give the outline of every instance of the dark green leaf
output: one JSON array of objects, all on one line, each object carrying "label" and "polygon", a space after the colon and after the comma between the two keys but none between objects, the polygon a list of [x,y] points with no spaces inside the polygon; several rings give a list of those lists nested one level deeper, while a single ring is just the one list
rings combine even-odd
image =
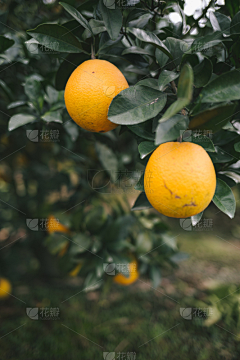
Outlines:
[{"label": "dark green leaf", "polygon": [[105,5],[103,0],[100,0],[99,4],[100,12],[101,12],[104,23],[109,35],[112,40],[116,40],[117,39],[121,29],[122,23],[122,13],[120,9],[108,9],[110,8]]},{"label": "dark green leaf", "polygon": [[122,55],[129,54],[140,54],[152,56],[152,52],[149,51],[142,48],[135,46],[131,46],[133,47],[130,47],[126,49],[122,52]]},{"label": "dark green leaf", "polygon": [[197,224],[201,219],[202,218],[203,212],[200,213],[196,215],[191,217],[191,221],[193,226],[196,226]]},{"label": "dark green leaf", "polygon": [[50,123],[48,122],[53,122],[62,123],[62,119],[61,112],[59,111],[54,111],[50,112],[51,111],[47,112],[42,116],[41,117],[45,122]]},{"label": "dark green leaf", "polygon": [[85,61],[90,59],[90,56],[86,54],[82,53],[80,54],[69,54],[64,60],[61,64],[56,74],[55,83],[56,88],[58,91],[63,90],[64,90],[67,82],[69,78],[72,73],[76,68],[78,66]]},{"label": "dark green leaf", "polygon": [[81,25],[86,29],[90,31],[93,34],[91,27],[88,22],[77,9],[70,5],[66,3],[62,2],[61,2],[58,4],[62,5],[67,12]]},{"label": "dark green leaf", "polygon": [[164,122],[159,124],[157,128],[156,135],[155,144],[158,145],[162,143],[175,140],[179,137],[180,137],[183,131],[187,129],[189,122],[189,121],[188,117],[181,115],[175,115],[172,117]]},{"label": "dark green leaf", "polygon": [[176,101],[170,106],[169,107],[160,120],[160,122],[164,122],[166,121],[176,114],[186,106],[190,103],[192,97],[193,87],[193,72],[191,67],[189,64],[185,64],[182,69],[178,83],[178,90],[177,94],[178,100]]},{"label": "dark green leaf", "polygon": [[142,192],[138,197],[136,201],[131,210],[133,211],[136,210],[142,210],[150,208],[152,208],[152,206],[149,202],[144,192]]},{"label": "dark green leaf", "polygon": [[220,147],[216,146],[215,145],[215,150],[217,150],[213,153],[210,153],[209,156],[210,156],[213,163],[225,163],[230,162],[234,160],[234,157],[233,157],[222,149]]},{"label": "dark green leaf", "polygon": [[207,136],[201,135],[203,136],[193,136],[192,138],[192,142],[203,147],[206,151],[211,152],[215,152],[215,148],[213,143],[209,137]]},{"label": "dark green leaf", "polygon": [[230,28],[231,20],[225,15],[221,13],[216,11],[215,14],[216,17],[220,26],[222,33],[226,35],[230,35]]},{"label": "dark green leaf", "polygon": [[14,40],[8,38],[1,35],[0,36],[0,53],[2,53],[9,48],[14,44]]},{"label": "dark green leaf", "polygon": [[189,125],[189,129],[202,129],[211,130],[215,132],[221,129],[231,118],[236,106],[235,104],[226,104],[228,105],[224,105],[208,109],[199,113],[190,121]]},{"label": "dark green leaf", "polygon": [[220,43],[224,40],[222,37],[222,32],[218,31],[215,32],[202,37],[197,38],[193,43],[191,47],[187,52],[190,53],[200,52],[216,45]]},{"label": "dark green leaf", "polygon": [[240,152],[240,142],[234,144],[234,148],[236,152]]},{"label": "dark green leaf", "polygon": [[8,126],[8,130],[11,131],[19,127],[27,124],[34,121],[35,119],[35,117],[31,115],[27,114],[16,114],[10,118]]},{"label": "dark green leaf", "polygon": [[162,92],[163,91],[166,85],[171,82],[175,80],[175,79],[179,77],[179,74],[172,71],[164,70],[160,73],[159,79],[158,77],[158,82],[159,88]]},{"label": "dark green leaf", "polygon": [[206,58],[204,58],[204,59],[201,63],[194,67],[193,71],[194,73],[194,85],[198,88],[205,86],[210,81],[212,74],[213,69],[212,64],[210,60]]},{"label": "dark green leaf", "polygon": [[114,98],[110,105],[108,115],[109,120],[117,124],[128,125],[137,124],[145,121],[156,116],[164,107],[167,99],[165,94],[161,92],[150,88],[145,86],[137,85],[124,90]]},{"label": "dark green leaf", "polygon": [[80,254],[88,250],[92,242],[90,237],[85,235],[86,234],[78,234],[74,236],[72,240],[73,244],[71,245],[69,253],[73,256]]},{"label": "dark green leaf", "polygon": [[176,66],[178,66],[181,62],[183,54],[187,51],[189,47],[187,43],[183,41],[172,37],[168,37],[165,42],[165,46],[168,48],[170,53],[171,53],[173,60],[173,64]]},{"label": "dark green leaf", "polygon": [[201,92],[201,99],[202,103],[222,102],[234,100],[240,100],[240,73],[237,69],[223,74],[209,83]]},{"label": "dark green leaf", "polygon": [[230,29],[230,31],[231,35],[236,34],[240,34],[240,10],[233,18],[231,22]]},{"label": "dark green leaf", "polygon": [[157,146],[152,142],[146,141],[144,141],[139,144],[138,149],[141,159],[143,159],[148,155],[155,150]]},{"label": "dark green leaf", "polygon": [[109,174],[112,178],[114,182],[115,181],[117,180],[118,172],[118,161],[115,155],[111,149],[107,146],[106,145],[99,142],[97,142],[96,145],[96,149],[100,160],[104,168]]},{"label": "dark green leaf", "polygon": [[152,78],[148,78],[148,79],[141,80],[135,85],[140,85],[147,86],[153,88],[157,90],[159,90],[158,82],[157,80]]},{"label": "dark green leaf", "polygon": [[41,24],[36,29],[28,30],[28,34],[29,34],[41,44],[53,50],[58,52],[77,53],[86,52],[82,48],[81,44],[79,41],[68,29],[56,24]]},{"label": "dark green leaf", "polygon": [[161,68],[165,66],[168,61],[169,57],[164,52],[157,48],[155,52],[155,55],[157,62]]},{"label": "dark green leaf", "polygon": [[142,174],[136,185],[134,187],[135,190],[139,191],[144,192],[144,174]]},{"label": "dark green leaf", "polygon": [[236,207],[236,203],[235,198],[229,186],[223,181],[219,179],[217,179],[217,185],[214,197],[213,196],[213,201],[216,206],[223,212],[228,215],[231,219],[234,217]]},{"label": "dark green leaf", "polygon": [[156,288],[160,285],[161,281],[161,276],[160,269],[156,266],[152,265],[151,267],[150,265],[150,279],[151,277],[153,287]]},{"label": "dark green leaf", "polygon": [[155,46],[163,52],[169,57],[172,59],[172,56],[168,49],[164,44],[154,33],[140,29],[136,28],[127,28],[127,31],[131,32],[132,34],[136,36],[136,38],[140,40],[141,41],[146,42]]},{"label": "dark green leaf", "polygon": [[152,132],[152,122],[151,120],[140,124],[128,126],[128,127],[133,133],[142,138],[148,140],[154,140],[155,136]]},{"label": "dark green leaf", "polygon": [[92,30],[92,33],[91,33],[87,28],[84,32],[82,36],[83,40],[84,40],[92,36],[92,34],[96,35],[105,31],[106,31],[106,28],[103,21],[92,19],[89,22],[89,24]]}]

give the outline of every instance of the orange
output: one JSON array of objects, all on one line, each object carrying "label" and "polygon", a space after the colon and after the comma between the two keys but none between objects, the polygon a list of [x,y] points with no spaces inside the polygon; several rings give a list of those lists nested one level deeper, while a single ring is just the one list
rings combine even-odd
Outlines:
[{"label": "orange", "polygon": [[77,276],[82,267],[82,265],[84,264],[80,263],[76,265],[69,273],[70,276],[73,277]]},{"label": "orange", "polygon": [[8,297],[10,293],[12,288],[10,283],[7,279],[3,278],[0,278],[0,298],[6,298]]},{"label": "orange", "polygon": [[153,207],[162,214],[170,217],[179,218],[186,218],[197,214],[203,211],[210,203],[214,195],[216,187],[216,173],[212,162],[208,154],[202,147],[196,144],[188,142],[169,142],[160,145],[152,154],[147,164],[144,177],[144,187],[147,198]]},{"label": "orange", "polygon": [[84,62],[75,69],[68,80],[65,90],[65,102],[67,110],[72,119],[81,127],[92,132],[106,132],[112,130],[118,126],[108,120],[108,111],[110,103],[115,96],[123,90],[129,87],[127,82],[124,76],[119,69],[108,61],[96,59],[92,59]]},{"label": "orange", "polygon": [[64,225],[60,223],[59,222],[53,215],[51,215],[48,217],[47,230],[49,234],[56,232],[69,233],[70,233],[70,230]]},{"label": "orange", "polygon": [[136,281],[139,277],[139,273],[137,269],[137,261],[135,260],[130,263],[129,264],[129,275],[128,277],[121,273],[117,274],[114,278],[114,282],[118,283],[118,284],[126,286],[130,285]]}]

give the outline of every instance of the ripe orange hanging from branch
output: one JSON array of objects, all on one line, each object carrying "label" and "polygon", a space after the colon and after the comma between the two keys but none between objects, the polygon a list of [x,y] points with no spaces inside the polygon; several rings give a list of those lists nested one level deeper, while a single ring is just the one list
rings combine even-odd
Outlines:
[{"label": "ripe orange hanging from branch", "polygon": [[203,211],[210,203],[214,195],[216,187],[216,173],[212,162],[206,151],[200,146],[196,144],[188,142],[178,143],[180,142],[169,142],[160,145],[152,154],[147,164],[144,177],[144,187],[147,198],[153,207],[162,214],[170,217],[179,218],[185,218],[196,215]]},{"label": "ripe orange hanging from branch", "polygon": [[72,119],[81,127],[92,132],[106,132],[112,130],[118,126],[108,120],[108,109],[111,102],[114,97],[123,90],[129,87],[125,77],[117,67],[106,60],[92,59],[84,62],[75,69],[68,80],[65,90],[65,102],[67,110]]}]

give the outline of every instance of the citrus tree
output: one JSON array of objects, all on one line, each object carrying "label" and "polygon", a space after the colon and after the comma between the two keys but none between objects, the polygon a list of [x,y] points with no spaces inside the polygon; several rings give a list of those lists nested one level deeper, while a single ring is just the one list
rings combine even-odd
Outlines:
[{"label": "citrus tree", "polygon": [[[238,182],[240,145],[239,122],[240,77],[239,72],[239,6],[233,1],[221,7],[211,2],[198,18],[187,17],[183,11],[184,1],[135,1],[117,2],[101,0],[79,3],[70,1],[48,6],[50,15],[46,15],[43,8],[38,9],[39,18],[17,24],[22,30],[18,32],[8,31],[0,40],[2,79],[0,83],[2,96],[1,145],[1,213],[2,240],[12,244],[1,257],[2,273],[8,275],[7,263],[27,248],[35,258],[18,275],[41,266],[44,275],[78,275],[84,278],[84,289],[92,289],[100,286],[107,279],[126,285],[136,281],[140,273],[150,277],[155,287],[160,283],[162,268],[174,267],[177,256],[176,241],[167,233],[167,228],[156,212],[152,212],[153,199],[159,196],[157,189],[152,198],[146,196],[145,169],[154,150],[164,143],[187,144],[178,160],[182,163],[197,145],[214,166],[210,183],[209,198],[190,219],[195,226],[200,220],[206,207],[212,199],[215,205],[230,218],[234,216],[236,204],[231,188]],[[116,87],[102,85],[108,111],[107,118],[117,129],[102,133],[98,128],[91,132],[79,127],[70,117],[65,107],[64,90],[73,71],[87,61],[93,59],[106,61],[116,66],[126,79],[129,86],[116,92]],[[12,28],[14,21],[14,7],[4,18]],[[131,210],[128,199],[135,195],[133,187],[140,192]],[[199,155],[195,153],[194,172],[198,171]],[[177,186],[183,189],[184,177],[179,176]],[[189,217],[188,212],[174,217]],[[179,194],[174,194],[173,205]],[[122,264],[116,268],[110,264]],[[193,191],[190,182],[189,194]],[[130,263],[127,269],[123,265]]]}]

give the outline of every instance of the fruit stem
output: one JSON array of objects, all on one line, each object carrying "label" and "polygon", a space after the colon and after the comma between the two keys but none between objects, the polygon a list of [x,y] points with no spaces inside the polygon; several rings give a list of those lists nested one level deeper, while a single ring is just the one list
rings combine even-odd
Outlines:
[{"label": "fruit stem", "polygon": [[96,59],[95,54],[94,47],[92,43],[91,45],[91,59]]}]

